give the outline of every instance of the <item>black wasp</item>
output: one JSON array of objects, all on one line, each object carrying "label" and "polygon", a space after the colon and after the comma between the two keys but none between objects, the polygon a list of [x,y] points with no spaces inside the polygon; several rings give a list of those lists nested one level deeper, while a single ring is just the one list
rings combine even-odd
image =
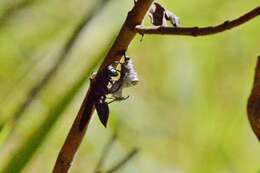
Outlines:
[{"label": "black wasp", "polygon": [[[114,62],[114,63],[107,66],[101,71],[97,74],[93,74],[91,78],[91,84],[93,88],[93,92],[91,95],[93,101],[99,118],[102,124],[106,127],[109,116],[109,108],[108,104],[109,104],[115,101],[121,101],[126,99],[129,97],[123,97],[122,94],[122,88],[126,86],[125,85],[129,83],[129,77],[134,78],[132,77],[133,73],[129,73],[129,64],[130,60],[128,56],[124,56],[124,61],[123,63],[119,62]],[[82,119],[80,122],[80,129],[83,129],[85,124],[86,116],[83,115]],[[108,102],[105,100],[110,99],[106,96],[109,94],[113,94],[111,96],[112,101]],[[121,69],[119,70],[116,68],[119,64]],[[84,114],[87,114],[87,110],[84,110]]]},{"label": "black wasp", "polygon": [[119,73],[119,71],[112,65],[108,65],[107,67],[98,74],[95,78],[97,85],[95,88],[94,96],[95,98],[95,107],[100,120],[102,124],[106,127],[109,115],[109,111],[108,102],[106,102],[106,95],[110,93],[112,93],[111,92],[108,85],[113,86],[115,82],[116,81],[112,79],[115,77],[118,77]]}]

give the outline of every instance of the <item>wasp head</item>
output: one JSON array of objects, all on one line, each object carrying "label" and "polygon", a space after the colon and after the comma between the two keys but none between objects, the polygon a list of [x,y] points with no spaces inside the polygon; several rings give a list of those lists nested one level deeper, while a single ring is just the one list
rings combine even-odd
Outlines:
[{"label": "wasp head", "polygon": [[108,76],[114,77],[118,76],[118,73],[116,69],[111,65],[110,65],[108,66],[107,67],[107,72]]}]

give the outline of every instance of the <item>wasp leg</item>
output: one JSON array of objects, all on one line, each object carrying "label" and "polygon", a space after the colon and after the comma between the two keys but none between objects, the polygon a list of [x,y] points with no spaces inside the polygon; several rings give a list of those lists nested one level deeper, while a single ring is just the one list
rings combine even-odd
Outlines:
[{"label": "wasp leg", "polygon": [[122,101],[126,100],[131,96],[127,96],[125,97],[121,97],[115,98],[106,104],[110,104],[116,101]]}]

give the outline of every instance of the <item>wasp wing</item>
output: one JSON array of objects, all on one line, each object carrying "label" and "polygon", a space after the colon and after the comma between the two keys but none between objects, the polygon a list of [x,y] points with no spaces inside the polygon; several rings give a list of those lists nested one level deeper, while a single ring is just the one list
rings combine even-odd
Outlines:
[{"label": "wasp wing", "polygon": [[109,117],[109,108],[107,103],[106,102],[102,102],[102,103],[99,102],[95,104],[95,107],[99,118],[101,122],[104,126],[105,127],[107,126],[107,122]]}]

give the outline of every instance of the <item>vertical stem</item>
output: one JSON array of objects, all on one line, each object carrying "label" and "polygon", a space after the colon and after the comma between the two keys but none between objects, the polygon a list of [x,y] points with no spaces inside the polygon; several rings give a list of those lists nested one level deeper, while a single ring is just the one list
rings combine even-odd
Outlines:
[{"label": "vertical stem", "polygon": [[[89,99],[89,92],[88,92],[82,105],[81,106],[80,110],[77,115],[75,120],[74,121],[69,133],[57,158],[55,166],[53,170],[53,173],[64,173],[68,172],[69,169],[75,154],[85,134],[88,125],[94,110],[94,107],[92,103]],[[85,116],[87,116],[86,126],[83,130],[79,130],[79,126],[82,115],[83,116],[83,112],[87,112]]]},{"label": "vertical stem", "polygon": [[[89,89],[82,105],[79,112],[76,117],[68,135],[56,161],[55,166],[52,173],[67,173],[73,160],[75,154],[83,138],[91,118],[93,113],[94,107],[92,96],[97,84],[94,79]],[[114,61],[119,60],[128,47],[131,42],[136,34],[134,31],[135,26],[141,24],[142,21],[151,4],[153,3],[153,0],[138,0],[135,4],[133,8],[128,14],[127,18],[120,31],[115,41],[99,69],[99,73],[107,65],[112,63]],[[80,122],[82,116],[86,119],[85,127],[81,131],[79,127]]]}]

